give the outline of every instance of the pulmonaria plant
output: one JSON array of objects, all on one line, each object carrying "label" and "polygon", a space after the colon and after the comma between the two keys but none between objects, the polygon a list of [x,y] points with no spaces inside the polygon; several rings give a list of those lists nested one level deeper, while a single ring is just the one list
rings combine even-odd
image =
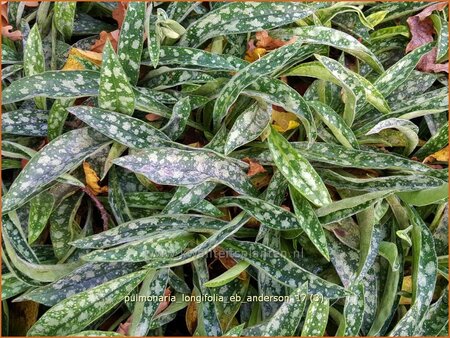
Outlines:
[{"label": "pulmonaria plant", "polygon": [[192,336],[447,336],[448,332],[448,11],[446,3],[410,2],[54,2],[2,2],[2,112],[2,334],[15,336]]}]

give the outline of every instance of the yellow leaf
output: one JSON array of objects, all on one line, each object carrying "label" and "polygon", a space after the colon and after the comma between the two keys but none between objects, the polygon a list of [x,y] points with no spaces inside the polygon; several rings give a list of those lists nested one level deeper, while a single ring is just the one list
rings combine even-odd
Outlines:
[{"label": "yellow leaf", "polygon": [[[402,291],[409,292],[407,293],[412,293],[412,276],[406,276],[403,278],[402,287]],[[401,296],[400,300],[400,304],[404,305],[407,304],[411,304],[411,298]]]},{"label": "yellow leaf", "polygon": [[273,109],[272,113],[272,117],[273,127],[279,132],[283,132],[297,128],[300,124],[298,119],[296,115],[292,113],[288,112],[281,112]]},{"label": "yellow leaf", "polygon": [[267,53],[267,50],[263,48],[254,48],[250,51],[251,50],[247,50],[245,57],[245,60],[251,62],[253,62],[257,60]]},{"label": "yellow leaf", "polygon": [[89,189],[96,195],[97,195],[101,193],[105,193],[109,190],[107,186],[100,187],[99,183],[100,179],[96,173],[91,167],[87,161],[83,162],[83,168],[85,175],[86,183]]},{"label": "yellow leaf", "polygon": [[65,70],[83,70],[84,66],[76,59],[79,58],[87,60],[97,65],[100,65],[102,61],[102,54],[97,52],[87,51],[76,48],[71,48],[66,63],[62,69]]},{"label": "yellow leaf", "polygon": [[433,162],[431,161],[432,159],[430,158],[433,158],[438,161],[444,162],[448,162],[449,160],[449,149],[447,145],[446,147],[442,149],[427,157],[424,162],[426,163],[429,162]]}]

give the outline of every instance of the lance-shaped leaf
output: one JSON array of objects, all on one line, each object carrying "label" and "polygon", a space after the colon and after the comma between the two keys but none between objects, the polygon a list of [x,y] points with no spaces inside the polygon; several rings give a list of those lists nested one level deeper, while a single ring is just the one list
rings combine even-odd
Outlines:
[{"label": "lance-shaped leaf", "polygon": [[[300,27],[292,29],[284,30],[283,34],[287,34],[297,36],[301,40],[308,43],[327,45],[344,51],[362,60],[368,64],[375,70],[380,73],[384,71],[383,66],[374,54],[366,47],[351,35],[338,30],[327,27],[317,25]],[[275,35],[278,33],[275,30]]]},{"label": "lance-shaped leaf", "polygon": [[318,206],[322,206],[331,202],[329,194],[324,184],[310,163],[293,148],[287,140],[272,127],[268,139],[268,146],[273,159],[277,167],[289,183],[301,194],[312,203]]},{"label": "lance-shaped leaf", "polygon": [[202,242],[192,249],[176,257],[167,259],[162,258],[152,261],[148,265],[148,267],[159,268],[178,266],[191,262],[204,256],[238,231],[250,218],[243,211],[231,221]]},{"label": "lance-shaped leaf", "polygon": [[2,132],[8,134],[28,136],[37,136],[39,137],[47,135],[47,129],[48,115],[47,111],[41,110],[36,110],[20,109],[15,111],[5,112],[2,113]]},{"label": "lance-shaped leaf", "polygon": [[225,146],[225,154],[228,154],[235,149],[252,141],[260,136],[271,120],[271,113],[272,107],[263,102],[256,102],[247,109],[237,118],[230,131],[227,137],[227,140]]},{"label": "lance-shaped leaf", "polygon": [[230,282],[242,274],[247,268],[250,264],[244,261],[241,261],[217,277],[213,279],[210,280],[204,284],[207,287],[217,287],[222,286]]},{"label": "lance-shaped leaf", "polygon": [[305,296],[308,292],[308,283],[305,282],[293,291],[289,297],[288,301],[284,302],[274,315],[266,322],[254,327],[250,327],[244,330],[244,335],[275,336],[294,336],[295,333],[301,319],[306,303],[306,298]]},{"label": "lance-shaped leaf", "polygon": [[231,78],[226,84],[220,92],[214,106],[213,116],[213,120],[216,126],[217,127],[225,116],[226,116],[231,106],[236,100],[241,92],[253,82],[262,77],[277,71],[291,59],[298,51],[300,45],[299,41],[292,44],[286,45],[266,55],[242,69]]},{"label": "lance-shaped leaf", "polygon": [[62,260],[71,252],[71,248],[69,244],[72,241],[79,235],[80,231],[79,227],[75,224],[74,219],[80,205],[83,194],[75,194],[67,198],[56,207],[49,220],[50,224],[50,235],[55,255],[58,259]]},{"label": "lance-shaped leaf", "polygon": [[170,119],[167,123],[161,130],[172,139],[175,140],[180,137],[182,133],[183,133],[190,115],[192,108],[190,102],[189,97],[185,97],[180,100],[174,105],[172,114]]},{"label": "lance-shaped leaf", "polygon": [[183,213],[188,211],[199,203],[215,188],[216,184],[212,182],[204,182],[199,184],[192,187],[179,187],[169,202],[162,211],[170,214]]},{"label": "lance-shaped leaf", "polygon": [[[315,139],[317,134],[313,116],[306,102],[300,94],[294,89],[280,80],[267,77],[263,77],[254,82],[253,84],[245,89],[242,93],[252,96],[261,97],[266,101],[278,106],[283,107],[286,111],[294,113],[301,121],[306,130],[309,142],[312,143]],[[310,47],[308,46],[301,46],[300,49],[304,47]]]},{"label": "lance-shaped leaf", "polygon": [[346,297],[344,308],[344,313],[345,326],[344,330],[343,335],[348,336],[357,336],[359,333],[362,324],[364,311],[364,284],[360,282],[360,283],[352,285],[350,288],[354,295]]},{"label": "lance-shaped leaf", "polygon": [[108,137],[122,144],[132,148],[140,149],[144,149],[148,147],[159,145],[170,145],[170,139],[164,133],[141,120],[123,114],[89,106],[75,106],[68,108],[68,111],[73,114],[78,118]]},{"label": "lance-shaped leaf", "polygon": [[391,190],[396,191],[416,191],[434,187],[439,187],[446,183],[442,180],[431,176],[420,175],[390,176],[383,177],[362,179],[349,177],[340,175],[330,170],[326,169],[324,170],[320,170],[320,175],[324,181],[324,182],[337,188],[345,189],[369,191]]},{"label": "lance-shaped leaf", "polygon": [[56,28],[63,36],[65,40],[70,40],[73,30],[74,20],[76,8],[76,1],[71,1],[63,2],[59,1],[55,2],[54,9],[53,22]]},{"label": "lance-shaped leaf", "polygon": [[428,336],[441,336],[440,332],[448,325],[448,288],[444,288],[442,294],[436,302],[430,306],[418,327],[415,334],[419,335]]},{"label": "lance-shaped leaf", "polygon": [[160,184],[188,186],[201,183],[205,181],[210,181],[225,184],[241,194],[250,195],[255,195],[255,189],[239,165],[232,160],[209,150],[198,150],[192,151],[169,148],[149,148],[144,151],[117,159],[113,162],[134,172],[142,174],[154,182]]},{"label": "lance-shaped leaf", "polygon": [[258,31],[281,26],[306,17],[312,14],[315,10],[314,6],[296,2],[276,3],[254,2],[252,3],[230,3],[220,7],[211,11],[200,19],[191,24],[187,29],[186,33],[180,41],[180,45],[197,47],[210,38],[217,36]]},{"label": "lance-shaped leaf", "polygon": [[147,10],[145,24],[145,28],[147,36],[148,44],[148,53],[152,64],[155,69],[158,65],[160,54],[161,41],[163,37],[159,24],[157,15],[152,14],[153,4],[149,3]]},{"label": "lance-shaped leaf", "polygon": [[14,249],[15,253],[20,257],[30,262],[35,263],[39,263],[39,260],[30,245],[27,243],[25,234],[24,234],[20,220],[16,212],[12,212],[7,217],[6,215],[2,216],[2,231],[3,235],[7,237],[11,245]]},{"label": "lance-shaped leaf", "polygon": [[[163,296],[168,280],[168,269],[163,269],[159,271],[149,270],[142,284],[139,292],[139,296],[146,297],[150,299],[143,302],[137,302],[134,307],[132,315],[132,319],[128,334],[132,336],[146,336],[150,328],[150,324],[155,314],[157,309],[160,304],[159,297]],[[156,297],[157,301],[151,300],[151,297]]]},{"label": "lance-shaped leaf", "polygon": [[[211,69],[229,71],[237,71],[248,65],[248,62],[239,58],[230,55],[224,56],[199,49],[175,46],[161,46],[159,54],[159,65],[171,65],[194,66]],[[145,65],[150,65],[153,59],[148,54],[144,52],[141,63]]]},{"label": "lance-shaped leaf", "polygon": [[[145,275],[146,271],[138,271],[118,278],[86,291],[77,294],[64,300],[53,307],[44,314],[30,329],[27,334],[30,336],[42,336],[46,335],[50,336],[63,335],[69,332],[76,332],[80,331],[113,308],[129,294],[143,279]],[[65,318],[65,320],[60,319]]]},{"label": "lance-shaped leaf", "polygon": [[[23,65],[25,76],[30,76],[41,73],[45,71],[45,62],[44,55],[41,38],[38,25],[35,24],[28,35],[27,42],[25,46],[24,55],[24,61]],[[41,109],[46,109],[46,104],[45,97],[40,97],[35,99],[36,106]]]},{"label": "lance-shaped leaf", "polygon": [[419,128],[412,122],[408,120],[401,119],[395,118],[388,118],[378,123],[370,130],[365,135],[370,135],[379,133],[384,130],[389,129],[396,129],[400,131],[404,135],[406,139],[406,145],[404,151],[404,155],[409,155],[416,147],[419,141],[418,134]]},{"label": "lance-shaped leaf", "polygon": [[313,297],[307,311],[305,319],[302,330],[301,336],[323,336],[326,326],[328,322],[329,308],[329,299],[320,296],[318,297]]},{"label": "lance-shaped leaf", "polygon": [[[217,311],[214,302],[207,300],[198,304],[198,323],[194,335],[218,336],[222,335],[222,331]],[[194,278],[195,287],[201,296],[205,296],[207,297],[212,295],[212,289],[205,287],[205,283],[209,280],[209,273],[206,258],[202,258],[197,260],[193,261],[194,273],[195,273]]]},{"label": "lance-shaped leaf", "polygon": [[3,237],[4,245],[4,250],[5,254],[1,256],[7,263],[9,271],[13,271],[16,276],[30,285],[41,285],[41,282],[52,282],[67,274],[80,265],[80,263],[76,262],[64,264],[37,264],[27,261],[17,254],[8,236],[5,233]]},{"label": "lance-shaped leaf", "polygon": [[30,208],[28,226],[28,242],[31,244],[38,238],[44,229],[52,212],[55,201],[53,196],[51,193],[44,191],[31,200],[30,204]]},{"label": "lance-shaped leaf", "polygon": [[101,108],[118,112],[130,115],[133,113],[135,105],[135,98],[134,93],[118,57],[115,53],[111,44],[108,39],[103,51],[102,66],[100,75],[99,92],[98,102]]},{"label": "lance-shaped leaf", "polygon": [[445,147],[448,143],[448,121],[438,130],[438,132],[429,139],[414,155],[420,159],[422,159],[431,154]]},{"label": "lance-shaped leaf", "polygon": [[116,168],[112,167],[109,173],[108,201],[115,218],[118,224],[121,224],[131,220],[132,219],[131,214],[126,201],[121,186],[120,188],[119,180]]},{"label": "lance-shaped leaf", "polygon": [[157,234],[149,238],[124,244],[115,248],[104,250],[96,250],[82,257],[86,261],[107,262],[141,262],[154,259],[160,259],[169,258],[178,254],[184,250],[194,238],[193,234],[179,231],[168,231],[168,232]]},{"label": "lance-shaped leaf", "polygon": [[118,56],[125,74],[128,78],[129,82],[134,86],[137,82],[138,78],[143,45],[144,33],[145,5],[146,7],[146,2],[130,2],[127,8],[125,17],[121,27],[118,45]]},{"label": "lance-shaped leaf", "polygon": [[89,128],[82,128],[64,134],[49,143],[30,160],[14,181],[3,200],[3,213],[16,209],[24,204],[62,174],[66,173],[77,166],[88,156],[97,150],[108,141],[104,136]]},{"label": "lance-shaped leaf", "polygon": [[219,230],[227,224],[227,222],[216,218],[198,215],[178,214],[166,215],[162,214],[139,219],[124,223],[112,229],[87,237],[79,239],[71,244],[79,248],[103,248],[125,243],[146,238],[156,232],[162,232],[179,230],[197,232],[212,232]]},{"label": "lance-shaped leaf", "polygon": [[244,242],[231,240],[227,240],[222,243],[222,247],[230,252],[233,256],[246,261],[255,267],[281,283],[292,288],[296,288],[302,285],[303,283],[308,282],[308,294],[320,294],[329,299],[344,297],[347,295],[347,291],[342,287],[327,281],[304,269],[276,251],[262,244],[249,242]]},{"label": "lance-shaped leaf", "polygon": [[31,286],[22,281],[16,277],[15,277],[13,273],[6,273],[8,274],[3,273],[2,276],[1,284],[2,288],[1,294],[2,300],[6,300],[15,296],[29,289]]},{"label": "lance-shaped leaf", "polygon": [[443,20],[438,14],[434,14],[429,17],[432,19],[435,29],[437,33],[437,42],[436,47],[437,45],[436,62],[440,62],[444,61],[448,59],[448,35],[449,33],[448,28],[448,24],[447,20]]},{"label": "lance-shaped leaf", "polygon": [[289,190],[291,199],[294,209],[295,214],[299,221],[302,228],[305,232],[311,241],[325,258],[329,261],[329,256],[325,234],[322,225],[319,220],[315,213],[313,208],[305,198],[295,189],[291,186],[289,186]]},{"label": "lance-shaped leaf", "polygon": [[164,66],[159,68],[148,73],[149,80],[145,84],[146,86],[151,88],[154,90],[161,90],[185,84],[189,84],[206,83],[214,80],[214,77],[202,71],[199,71],[186,68],[169,68]]},{"label": "lance-shaped leaf", "polygon": [[32,290],[21,296],[18,300],[31,300],[47,306],[53,306],[67,298],[93,288],[107,282],[136,271],[142,265],[134,263],[110,263],[112,262],[105,263],[89,262],[71,272],[63,277],[52,283]]},{"label": "lance-shaped leaf", "polygon": [[237,196],[235,197],[225,197],[215,200],[214,203],[219,207],[224,207],[237,206],[241,208],[265,225],[271,228],[279,230],[301,229],[301,223],[306,219],[297,219],[296,215],[276,205],[257,198],[246,196]]},{"label": "lance-shaped leaf", "polygon": [[380,199],[384,198],[393,193],[390,191],[375,191],[369,193],[347,198],[337,201],[335,201],[328,205],[320,208],[315,211],[316,215],[320,218],[320,222],[323,224],[328,224],[339,221],[343,219],[353,215],[367,208],[375,203]]},{"label": "lance-shaped leaf", "polygon": [[2,104],[12,103],[40,96],[57,99],[58,98],[76,98],[86,96],[93,96],[98,95],[98,91],[99,73],[95,71],[85,70],[80,71],[48,71],[43,73],[22,78],[13,82],[2,91]]},{"label": "lance-shaped leaf", "polygon": [[374,85],[379,91],[382,95],[386,97],[390,94],[404,82],[413,71],[415,67],[423,55],[431,50],[431,44],[426,44],[421,46],[409,53],[380,75],[374,83]]},{"label": "lance-shaped leaf", "polygon": [[359,147],[358,141],[352,131],[341,117],[329,106],[318,101],[309,101],[308,103],[316,112],[324,123],[331,131],[336,138],[341,144],[347,148],[351,148],[358,149]]},{"label": "lance-shaped leaf", "polygon": [[67,107],[71,106],[75,101],[71,99],[58,99],[54,101],[54,102],[49,112],[48,117],[48,136],[49,140],[55,139],[63,133],[64,124],[68,115]]},{"label": "lance-shaped leaf", "polygon": [[395,326],[389,334],[391,336],[401,336],[414,335],[419,326],[420,322],[425,315],[433,296],[433,292],[436,281],[437,271],[437,259],[431,232],[415,210],[407,206],[407,213],[413,225],[412,236],[412,251],[413,263],[412,268],[413,272],[412,291],[412,305],[405,315],[397,322]]}]

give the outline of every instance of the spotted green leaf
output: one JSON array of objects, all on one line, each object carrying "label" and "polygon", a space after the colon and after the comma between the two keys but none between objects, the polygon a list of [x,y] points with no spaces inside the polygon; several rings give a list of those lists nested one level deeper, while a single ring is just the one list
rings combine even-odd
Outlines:
[{"label": "spotted green leaf", "polygon": [[302,330],[301,336],[323,336],[328,321],[329,307],[329,300],[326,298],[318,296],[320,297],[313,297],[307,311],[305,319]]},{"label": "spotted green leaf", "polygon": [[214,80],[214,77],[209,74],[202,71],[194,70],[186,68],[171,68],[164,66],[149,72],[147,76],[149,79],[145,84],[146,86],[155,90],[161,90],[166,89],[180,85],[187,84],[191,84],[206,83]]},{"label": "spotted green leaf", "polygon": [[448,59],[448,24],[447,20],[443,20],[438,14],[434,14],[429,17],[432,19],[435,29],[437,33],[437,49],[436,62],[440,62],[444,61]]},{"label": "spotted green leaf", "polygon": [[22,295],[19,300],[31,300],[47,306],[53,306],[67,298],[93,288],[109,281],[134,272],[141,266],[136,263],[115,263],[89,262],[76,269],[54,282],[32,290]]},{"label": "spotted green leaf", "polygon": [[[236,257],[245,261],[283,284],[292,288],[296,288],[303,283],[308,282],[308,294],[320,294],[327,298],[338,298],[343,297],[348,293],[345,289],[333,283],[329,282],[306,270],[278,252],[262,244],[249,242],[226,240],[221,246],[232,253]],[[267,260],[263,258],[271,256],[271,260]]]},{"label": "spotted green leaf", "polygon": [[[150,324],[160,303],[159,301],[147,300],[143,302],[137,302],[133,310],[131,323],[128,334],[134,336],[145,336],[150,328]],[[163,269],[159,271],[149,270],[140,288],[139,295],[143,297],[163,296],[168,280],[168,269]]]},{"label": "spotted green leaf", "polygon": [[[64,300],[53,307],[44,314],[28,331],[27,335],[32,336],[37,336],[67,334],[67,332],[77,332],[83,329],[116,306],[121,301],[142,281],[145,276],[146,271],[138,271],[118,278],[86,291],[77,294]],[[67,319],[62,322],[61,318]]]},{"label": "spotted green leaf", "polygon": [[55,2],[54,9],[53,22],[56,28],[63,36],[65,40],[70,40],[73,30],[75,13],[76,9],[76,1],[70,1],[64,2],[58,1],[60,2]]},{"label": "spotted green leaf", "polygon": [[448,143],[448,121],[446,124],[441,127],[436,134],[431,137],[414,155],[415,156],[420,159],[422,159],[431,154],[445,147]]},{"label": "spotted green leaf", "polygon": [[347,297],[345,302],[344,309],[345,327],[343,335],[348,336],[358,336],[360,328],[362,323],[364,310],[364,284],[360,282],[351,286],[351,291],[353,291],[354,295]]},{"label": "spotted green leaf", "polygon": [[158,66],[160,54],[161,41],[163,37],[159,24],[157,15],[152,14],[153,5],[154,4],[150,3],[147,10],[146,17],[145,28],[147,36],[148,46],[148,53],[150,57],[152,66],[155,68]]},{"label": "spotted green leaf", "polygon": [[28,226],[28,242],[31,244],[38,238],[46,226],[53,208],[55,202],[54,198],[52,194],[46,191],[44,191],[32,199],[30,203],[30,208]]},{"label": "spotted green leaf", "polygon": [[135,106],[135,99],[133,90],[129,82],[126,74],[122,66],[118,57],[115,53],[109,39],[103,50],[102,63],[99,86],[99,106],[104,109],[110,110],[130,115],[133,113]]},{"label": "spotted green leaf", "polygon": [[48,71],[43,73],[22,78],[15,81],[3,90],[2,95],[2,103],[7,104],[42,96],[49,98],[76,98],[86,96],[98,95],[98,87],[99,73],[94,71],[83,70],[81,71]]},{"label": "spotted green leaf", "polygon": [[11,186],[8,192],[3,199],[3,213],[17,209],[41,191],[50,183],[77,166],[88,156],[97,150],[109,141],[104,136],[89,128],[82,128],[66,133],[62,135],[48,144],[34,156],[30,160]]},{"label": "spotted green leaf", "polygon": [[139,67],[143,48],[144,30],[143,25],[145,17],[145,2],[129,2],[120,33],[118,45],[118,50],[117,54],[125,74],[132,85],[136,85],[139,74]]},{"label": "spotted green leaf", "polygon": [[[43,73],[45,70],[45,63],[41,37],[39,32],[39,28],[37,24],[30,30],[24,52],[23,70],[24,69],[25,76],[31,76],[37,74]],[[44,97],[39,97],[35,99],[36,106],[41,109],[46,109],[46,103]]]},{"label": "spotted green leaf", "polygon": [[448,326],[448,289],[444,288],[441,295],[437,301],[429,307],[424,317],[420,323],[418,329],[416,329],[416,334],[426,336],[440,336],[441,330],[447,326]]},{"label": "spotted green leaf", "polygon": [[383,66],[374,54],[366,47],[356,39],[350,35],[338,30],[322,26],[310,26],[295,28],[286,32],[298,37],[298,39],[308,43],[310,43],[326,45],[343,50],[345,52],[355,56],[367,63],[375,70],[380,73],[384,71]]},{"label": "spotted green leaf", "polygon": [[295,214],[302,228],[305,232],[311,241],[323,256],[329,261],[329,254],[328,252],[325,234],[321,223],[315,213],[313,208],[310,204],[296,189],[289,185],[289,190],[291,199],[294,209]]},{"label": "spotted green leaf", "polygon": [[174,231],[168,231],[165,233],[161,233],[145,239],[131,242],[122,245],[115,248],[104,250],[96,250],[82,257],[86,261],[103,262],[141,262],[154,259],[169,258],[182,252],[195,237],[191,234],[186,232]]},{"label": "spotted green leaf", "polygon": [[211,217],[198,215],[178,214],[170,215],[157,215],[130,221],[122,224],[112,229],[87,237],[79,239],[71,244],[79,248],[105,248],[150,237],[155,233],[179,230],[197,232],[211,232],[215,230],[219,230],[227,224],[225,221]]},{"label": "spotted green leaf", "polygon": [[305,221],[303,218],[299,219],[292,213],[280,207],[257,198],[246,196],[238,196],[234,197],[224,197],[214,201],[218,207],[223,207],[238,206],[262,223],[267,226],[274,229],[280,230],[301,229],[301,223]]},{"label": "spotted green leaf", "polygon": [[314,7],[306,4],[293,2],[280,3],[260,2],[254,2],[252,3],[230,3],[220,7],[211,11],[200,19],[188,26],[186,33],[180,41],[180,45],[197,47],[207,40],[216,36],[252,32],[281,26],[309,16],[315,11]]},{"label": "spotted green leaf", "polygon": [[267,54],[256,61],[243,68],[232,77],[221,90],[218,98],[215,102],[213,114],[213,120],[216,126],[217,127],[222,120],[227,114],[231,106],[236,100],[241,92],[253,82],[257,79],[275,72],[288,62],[298,52],[299,42],[295,42],[295,43],[284,46]]},{"label": "spotted green leaf", "polygon": [[[261,97],[266,101],[278,106],[283,107],[286,111],[294,113],[301,121],[307,133],[308,139],[311,144],[317,135],[313,114],[310,110],[308,105],[301,95],[295,90],[283,82],[279,80],[267,77],[263,77],[254,82],[251,86],[247,87],[243,92],[243,94],[247,94],[251,96]],[[301,46],[300,49],[304,47],[305,46]]]},{"label": "spotted green leaf", "polygon": [[71,106],[75,101],[71,99],[58,99],[54,101],[54,102],[49,112],[48,117],[48,138],[51,140],[56,138],[63,133],[64,124],[66,120],[68,114],[67,107]]},{"label": "spotted green leaf", "polygon": [[271,115],[272,107],[263,102],[258,102],[253,104],[237,118],[228,134],[225,146],[225,154],[229,154],[233,150],[254,140],[261,135],[271,120]]},{"label": "spotted green leaf", "polygon": [[301,194],[312,203],[318,206],[322,206],[331,202],[329,194],[324,184],[310,163],[293,148],[285,138],[272,127],[268,139],[268,145],[271,154],[277,167],[289,183]]},{"label": "spotted green leaf", "polygon": [[180,137],[184,130],[191,113],[192,108],[190,101],[188,97],[183,98],[174,105],[172,114],[170,119],[167,123],[161,130],[168,136],[172,139],[175,140]]},{"label": "spotted green leaf", "polygon": [[31,286],[25,283],[16,277],[15,277],[13,273],[6,273],[8,274],[3,273],[2,276],[1,284],[2,288],[1,296],[2,300],[6,300],[15,296],[22,293],[30,288]]},{"label": "spotted green leaf", "polygon": [[36,110],[20,109],[14,111],[2,113],[2,132],[8,134],[28,136],[37,136],[39,137],[47,135],[47,131],[48,115],[47,111],[41,110]]},{"label": "spotted green leaf", "polygon": [[357,190],[368,191],[392,190],[399,191],[416,191],[429,188],[442,186],[445,182],[441,179],[430,176],[420,175],[398,175],[374,178],[361,179],[348,177],[340,175],[330,170],[326,169],[327,170],[320,170],[320,174],[324,182],[337,188]]},{"label": "spotted green leaf", "polygon": [[309,101],[308,103],[316,112],[327,127],[331,130],[333,134],[340,143],[347,148],[351,148],[358,149],[359,147],[358,141],[352,131],[341,117],[329,106],[318,101]]},{"label": "spotted green leaf", "polygon": [[103,134],[128,147],[139,149],[144,149],[151,146],[160,145],[168,145],[170,141],[165,134],[144,121],[119,113],[97,108],[86,106],[75,106],[68,108],[68,111]]},{"label": "spotted green leaf", "polygon": [[126,168],[130,170],[144,175],[156,183],[162,184],[188,186],[201,183],[205,181],[210,181],[224,184],[229,186],[237,192],[248,195],[255,195],[255,189],[250,182],[245,174],[237,163],[228,158],[208,150],[179,150],[171,148],[149,148],[136,154],[122,157],[113,162],[118,165]]},{"label": "spotted green leaf", "polygon": [[419,327],[419,323],[424,317],[432,299],[434,287],[436,282],[437,268],[437,259],[431,232],[415,210],[408,206],[407,213],[413,226],[412,233],[412,254],[413,258],[412,273],[412,305],[405,315],[397,322],[395,326],[389,334],[391,336],[399,336],[414,335]]}]

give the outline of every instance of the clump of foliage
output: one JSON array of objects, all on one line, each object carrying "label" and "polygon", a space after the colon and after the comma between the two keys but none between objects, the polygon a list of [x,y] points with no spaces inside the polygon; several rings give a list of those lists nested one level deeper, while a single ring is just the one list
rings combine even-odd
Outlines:
[{"label": "clump of foliage", "polygon": [[3,335],[131,335],[273,336],[448,335],[448,156],[447,81],[448,35],[446,3],[419,2],[387,3],[155,2],[106,3],[72,2],[10,2],[2,7],[3,36],[2,49],[2,297]]}]

